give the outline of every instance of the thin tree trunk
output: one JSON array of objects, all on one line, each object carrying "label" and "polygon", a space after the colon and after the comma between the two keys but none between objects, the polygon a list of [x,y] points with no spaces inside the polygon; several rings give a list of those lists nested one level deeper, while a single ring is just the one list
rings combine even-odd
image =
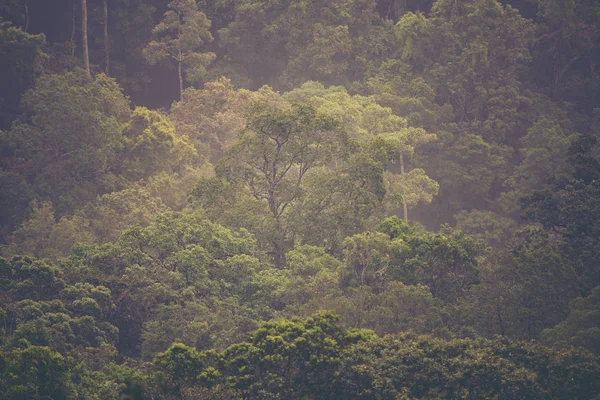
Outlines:
[{"label": "thin tree trunk", "polygon": [[[407,204],[403,196],[402,200],[403,206],[404,219],[407,223],[408,221],[408,215]],[[402,151],[400,154],[400,163],[401,175],[404,175],[405,171],[404,166],[404,161]]]},{"label": "thin tree trunk", "polygon": [[178,69],[179,91],[180,95],[179,99],[180,101],[182,100],[183,92],[183,88],[182,67],[182,60],[181,39],[181,33],[179,29],[178,30],[178,39],[177,43],[178,53]]},{"label": "thin tree trunk", "polygon": [[273,247],[274,263],[276,267],[281,269],[285,268],[286,262],[285,247],[285,233],[281,225],[279,208],[274,195],[274,190],[271,188],[269,191],[269,196],[267,200],[269,205],[269,208],[275,220],[276,226],[275,225],[276,236],[273,242]]},{"label": "thin tree trunk", "polygon": [[29,19],[28,5],[28,1],[25,1],[24,5],[26,21],[24,31],[27,32],[28,30],[29,23],[30,17]]},{"label": "thin tree trunk", "polygon": [[497,305],[497,314],[500,330],[500,334],[501,336],[505,336],[505,331],[504,324],[502,316],[502,313],[500,305]]},{"label": "thin tree trunk", "polygon": [[73,57],[75,53],[75,45],[76,17],[76,0],[73,0],[72,15],[72,29],[70,41],[71,45],[71,56]]},{"label": "thin tree trunk", "polygon": [[82,36],[83,56],[84,68],[88,74],[90,74],[89,55],[88,43],[87,20],[87,0],[81,0],[82,24]]},{"label": "thin tree trunk", "polygon": [[110,50],[109,46],[108,27],[108,9],[107,0],[104,0],[103,4],[104,6],[104,42],[105,64],[105,72],[107,76],[109,76],[110,70],[110,57],[109,52]]},{"label": "thin tree trunk", "polygon": [[183,87],[182,68],[182,62],[180,61],[178,61],[178,71],[179,89],[180,96],[179,98],[180,102],[182,99]]}]

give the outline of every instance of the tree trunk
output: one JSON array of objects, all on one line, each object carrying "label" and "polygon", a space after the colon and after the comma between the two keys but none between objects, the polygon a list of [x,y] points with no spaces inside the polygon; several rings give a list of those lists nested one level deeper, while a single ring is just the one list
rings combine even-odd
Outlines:
[{"label": "tree trunk", "polygon": [[286,265],[285,245],[281,242],[284,241],[280,238],[273,241],[273,259],[275,267],[279,269],[284,269]]},{"label": "tree trunk", "polygon": [[75,53],[75,41],[76,21],[76,0],[73,0],[72,15],[72,28],[70,41],[71,45],[71,56],[73,57]]},{"label": "tree trunk", "polygon": [[499,325],[500,330],[500,334],[501,336],[505,336],[505,331],[504,324],[502,316],[502,311],[500,306],[498,303],[497,308],[497,314]]},{"label": "tree trunk", "polygon": [[183,88],[182,69],[182,62],[180,61],[178,61],[178,72],[179,88],[179,92],[180,94],[179,99],[181,102],[182,98]]},{"label": "tree trunk", "polygon": [[26,19],[24,31],[26,32],[28,31],[29,21],[30,20],[29,16],[28,5],[28,0],[24,2],[25,15]]},{"label": "tree trunk", "polygon": [[109,76],[110,70],[109,42],[108,31],[108,9],[107,0],[104,0],[103,4],[104,6],[104,42],[105,64],[105,72],[107,76]]},{"label": "tree trunk", "polygon": [[82,38],[83,56],[84,68],[88,74],[90,74],[89,55],[87,31],[87,0],[81,0],[82,25]]},{"label": "tree trunk", "polygon": [[180,102],[183,96],[183,88],[182,67],[182,63],[183,59],[182,57],[181,38],[182,32],[181,34],[182,16],[180,12],[178,16],[179,19],[177,29],[177,49],[178,53],[177,57],[178,69],[179,91],[180,96],[179,97]]},{"label": "tree trunk", "polygon": [[285,233],[281,225],[279,207],[276,200],[274,196],[274,189],[270,187],[269,192],[269,196],[267,200],[269,205],[269,208],[275,220],[275,234],[276,236],[273,241],[273,247],[274,263],[276,267],[281,269],[285,268],[286,262],[285,249],[286,251],[285,240]]},{"label": "tree trunk", "polygon": [[[407,204],[403,196],[402,200],[403,206],[404,219],[407,223],[408,221],[408,215]],[[400,163],[401,175],[404,175],[405,172],[404,165],[403,155],[401,151],[400,156]]]}]

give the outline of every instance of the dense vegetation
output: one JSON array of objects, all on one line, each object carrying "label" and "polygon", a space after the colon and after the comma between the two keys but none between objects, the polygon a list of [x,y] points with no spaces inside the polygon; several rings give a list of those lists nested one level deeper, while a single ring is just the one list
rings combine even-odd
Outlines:
[{"label": "dense vegetation", "polygon": [[218,0],[0,0],[0,399],[499,399],[594,399],[600,392],[600,112],[600,3],[594,0]]}]

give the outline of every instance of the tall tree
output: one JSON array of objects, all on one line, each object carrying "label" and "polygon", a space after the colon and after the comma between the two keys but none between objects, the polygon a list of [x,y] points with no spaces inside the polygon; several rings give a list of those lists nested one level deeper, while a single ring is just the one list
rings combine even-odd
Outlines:
[{"label": "tall tree", "polygon": [[334,119],[317,112],[311,106],[299,105],[287,110],[275,109],[260,103],[252,112],[246,129],[229,149],[225,164],[234,179],[241,179],[249,188],[255,198],[267,202],[270,213],[275,223],[276,230],[273,243],[275,265],[282,268],[285,264],[285,237],[288,230],[284,223],[284,216],[290,205],[301,196],[304,178],[308,171],[326,164],[339,146],[340,141],[338,125]]},{"label": "tall tree", "polygon": [[110,47],[108,33],[108,7],[107,0],[104,0],[103,3],[104,30],[104,44],[105,66],[105,72],[108,77],[110,70]]},{"label": "tall tree", "polygon": [[155,64],[161,61],[172,60],[176,62],[178,75],[180,101],[183,93],[184,73],[185,71],[185,80],[189,83],[196,83],[201,81],[206,72],[206,67],[217,57],[213,52],[201,53],[197,50],[204,44],[214,40],[210,32],[211,21],[199,10],[195,0],[173,0],[168,6],[169,10],[164,15],[163,20],[153,28],[154,38],[144,50],[144,55],[151,64]]},{"label": "tall tree", "polygon": [[303,101],[314,105],[320,111],[338,116],[346,130],[366,153],[386,155],[381,159],[384,168],[391,164],[399,164],[400,172],[394,166],[386,174],[387,190],[390,195],[396,194],[396,200],[401,196],[399,205],[389,204],[390,210],[402,205],[405,220],[408,220],[408,208],[416,205],[421,202],[429,204],[438,191],[439,187],[436,182],[430,179],[421,168],[417,168],[409,171],[407,159],[413,156],[419,146],[436,140],[436,135],[427,132],[423,129],[408,126],[407,120],[394,114],[390,108],[379,106],[374,96],[352,96],[342,87],[335,86],[325,89],[322,84],[315,82],[308,82],[286,94],[286,98],[291,101]]},{"label": "tall tree", "polygon": [[88,36],[87,25],[88,20],[87,11],[87,0],[81,0],[82,31],[82,38],[83,58],[84,68],[89,76],[90,72],[89,57]]}]

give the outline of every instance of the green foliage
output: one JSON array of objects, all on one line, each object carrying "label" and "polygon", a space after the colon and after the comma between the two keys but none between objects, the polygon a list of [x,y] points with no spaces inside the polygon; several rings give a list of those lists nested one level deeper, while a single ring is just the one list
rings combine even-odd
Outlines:
[{"label": "green foliage", "polygon": [[308,398],[322,399],[387,398],[409,397],[431,399],[470,396],[496,399],[508,396],[519,398],[542,398],[573,397],[592,400],[598,388],[598,360],[587,354],[573,350],[557,352],[532,343],[514,342],[504,339],[486,340],[480,339],[446,340],[408,334],[395,338],[391,336],[379,338],[369,331],[341,329],[334,314],[319,313],[305,320],[294,319],[268,323],[251,333],[246,341],[231,346],[221,353],[199,353],[185,346],[177,344],[158,356],[154,363],[161,373],[157,376],[163,382],[169,382],[171,389],[180,394],[182,386],[196,385],[227,392],[233,388],[239,397],[268,398],[286,397],[295,399]]},{"label": "green foliage", "polygon": [[561,252],[566,260],[574,267],[580,279],[579,285],[585,294],[598,284],[600,280],[597,265],[597,254],[595,250],[599,236],[597,232],[598,198],[600,183],[595,180],[589,183],[578,181],[569,182],[561,188],[553,192],[548,191],[538,192],[523,200],[525,207],[525,215],[530,219],[540,223],[549,231],[558,231],[561,236]]},{"label": "green foliage", "polygon": [[9,280],[9,292],[15,300],[25,299],[42,300],[50,300],[57,297],[65,284],[62,278],[62,271],[54,265],[46,262],[29,257],[23,257],[17,256],[10,260],[4,273]]},{"label": "green foliage", "polygon": [[[277,395],[298,398],[309,395],[328,399],[334,392],[336,386],[331,384],[340,362],[339,355],[344,349],[353,344],[372,337],[372,333],[357,331],[346,331],[340,328],[334,315],[326,313],[321,313],[305,320],[297,320],[273,322],[265,324],[251,334],[248,341],[231,346],[219,355],[223,360],[223,374],[232,378],[228,383],[246,396],[253,397],[261,397]],[[255,378],[262,375],[260,381]]]},{"label": "green foliage", "polygon": [[0,395],[3,399],[12,400],[27,398],[33,399],[37,398],[68,399],[73,395],[73,385],[70,378],[70,366],[67,360],[58,353],[51,350],[47,347],[39,346],[32,346],[26,342],[21,347],[10,351],[4,349],[0,351],[0,376],[3,382]]},{"label": "green foliage", "polygon": [[9,257],[17,254],[21,254],[44,258],[58,259],[59,257],[68,255],[72,247],[77,243],[92,243],[95,237],[89,230],[86,221],[79,217],[68,218],[63,216],[57,223],[54,210],[51,204],[32,202],[32,215],[15,230],[9,238],[8,244],[2,247],[2,253]]},{"label": "green foliage", "polygon": [[266,86],[256,91],[251,91],[244,89],[236,89],[229,78],[222,77],[212,82],[207,82],[202,90],[187,89],[182,100],[173,104],[169,111],[169,115],[179,133],[188,136],[196,148],[198,152],[204,154],[209,149],[211,161],[216,161],[222,157],[227,147],[237,139],[236,135],[246,127],[246,117],[251,111],[254,103],[263,103],[275,106],[284,102],[281,95]]},{"label": "green foliage", "polygon": [[154,27],[153,32],[154,38],[144,50],[144,57],[152,64],[165,60],[172,60],[177,63],[179,82],[180,96],[183,96],[182,67],[185,68],[185,81],[192,84],[200,82],[206,73],[206,68],[215,58],[215,53],[199,53],[198,49],[208,42],[213,40],[210,30],[211,23],[203,12],[199,11],[195,0],[172,0],[168,6],[169,10],[164,15],[164,19]]},{"label": "green foliage", "polygon": [[[504,7],[494,0],[455,3],[449,0],[436,1],[432,9],[432,18],[427,21],[427,31],[419,40],[425,42],[420,46],[414,46],[418,51],[409,51],[408,56],[415,68],[423,65],[439,96],[453,106],[455,122],[469,126],[489,141],[501,141],[504,137],[503,133],[514,128],[509,125],[518,123],[520,102],[526,101],[521,92],[517,74],[531,58],[529,48],[532,42],[534,30],[531,22],[521,17],[516,10],[509,6]],[[404,28],[406,19],[410,19],[410,14],[406,14],[399,22],[397,28]],[[437,54],[430,52],[434,48],[439,50]],[[407,54],[406,44],[401,49]]]},{"label": "green foliage", "polygon": [[[150,360],[157,351],[164,351],[174,339],[185,340],[187,344],[205,346],[216,341],[219,319],[218,314],[223,307],[219,303],[233,302],[234,314],[256,316],[254,312],[239,304],[236,297],[249,296],[259,288],[248,287],[254,276],[261,269],[260,262],[251,256],[255,251],[256,243],[246,230],[236,233],[208,221],[201,214],[165,213],[148,227],[133,226],[125,230],[117,242],[101,245],[76,247],[66,266],[68,276],[79,278],[86,276],[94,282],[100,282],[112,291],[117,312],[109,312],[110,321],[119,329],[119,350],[132,354],[142,351],[145,358]],[[193,335],[205,335],[209,341],[204,344]],[[230,340],[222,331],[222,340]],[[172,334],[165,336],[167,330]],[[236,324],[235,318],[230,321]]]},{"label": "green foliage", "polygon": [[222,168],[229,180],[245,183],[254,198],[267,203],[271,217],[276,225],[272,242],[275,264],[279,267],[285,266],[286,236],[289,228],[285,225],[286,209],[301,196],[304,177],[310,170],[325,165],[331,157],[340,152],[340,143],[343,139],[339,130],[337,122],[331,117],[317,112],[310,106],[295,106],[288,110],[273,109],[269,105],[259,104],[253,109],[246,129],[229,149]]},{"label": "green foliage", "polygon": [[23,118],[16,122],[9,133],[9,141],[28,181],[32,184],[37,196],[51,200],[60,215],[76,206],[80,206],[94,197],[96,193],[103,193],[112,187],[110,169],[114,164],[117,151],[120,145],[122,124],[129,115],[129,105],[116,82],[101,74],[92,79],[81,69],[61,75],[47,75],[40,78],[35,88],[27,92],[22,98]]},{"label": "green foliage", "polygon": [[[520,150],[522,161],[514,170],[514,174],[505,182],[512,190],[502,196],[506,198],[515,197],[519,198],[528,196],[536,190],[543,190],[552,182],[565,179],[571,172],[571,167],[568,162],[569,149],[574,136],[565,134],[558,123],[544,118],[534,124],[520,140],[521,146]],[[517,203],[512,201],[513,207],[517,208]],[[500,201],[505,200],[501,197]]]},{"label": "green foliage", "polygon": [[[25,0],[0,1],[1,17],[15,20],[0,23],[0,246],[7,259],[0,258],[0,398],[155,399],[199,399],[266,398],[320,399],[387,398],[592,399],[600,392],[598,354],[600,146],[599,9],[596,1],[530,0],[336,0],[329,2],[310,0],[114,0],[87,4],[90,47],[91,75],[79,69],[78,4],[49,5]],[[557,349],[535,344],[536,339]]]},{"label": "green foliage", "polygon": [[283,0],[279,1],[247,1],[235,2],[233,10],[233,21],[219,32],[221,40],[225,46],[234,66],[244,72],[256,87],[266,83],[288,88],[308,80],[321,80],[329,84],[342,83],[358,79],[380,58],[380,53],[385,51],[380,44],[391,24],[379,25],[375,9],[375,2],[366,0],[346,0],[326,4],[316,1]]},{"label": "green foliage", "polygon": [[177,393],[181,393],[181,386],[189,386],[201,383],[208,386],[213,381],[217,372],[213,369],[205,370],[207,362],[203,362],[207,355],[198,352],[194,349],[178,343],[171,345],[168,350],[157,355],[154,360],[154,364],[165,376],[165,380],[161,383],[167,387],[169,392]]},{"label": "green foliage", "polygon": [[593,399],[599,384],[595,371],[598,367],[597,360],[587,354],[575,351],[556,352],[535,344],[520,342],[513,342],[499,338],[492,340],[474,340],[468,339],[447,341],[428,337],[415,337],[411,335],[404,335],[397,339],[389,337],[360,343],[346,352],[343,372],[338,380],[344,390],[336,398],[416,398],[431,399],[464,397],[498,399],[506,397],[536,399],[570,397]]},{"label": "green foliage", "polygon": [[455,301],[464,296],[468,289],[479,281],[480,269],[478,257],[483,253],[480,243],[460,231],[456,231],[447,227],[435,234],[429,234],[413,229],[394,217],[382,221],[381,230],[394,240],[390,242],[403,246],[403,251],[394,257],[387,269],[390,277],[408,284],[420,283],[428,286],[434,296],[448,302]]},{"label": "green foliage", "polygon": [[0,115],[0,130],[8,129],[19,114],[20,95],[33,87],[36,76],[41,70],[42,64],[46,57],[42,50],[46,40],[44,34],[33,35],[29,34],[22,29],[14,26],[11,22],[2,20],[0,24],[0,68],[2,72],[0,82]]},{"label": "green foliage", "polygon": [[[70,220],[75,221],[79,218],[95,240],[87,243],[97,242],[101,243],[117,240],[123,230],[132,225],[138,225],[144,227],[150,225],[156,218],[160,214],[168,210],[159,197],[152,196],[146,188],[133,187],[126,189],[105,194],[99,197],[94,201],[87,204]],[[85,243],[80,235],[78,242]]]},{"label": "green foliage", "polygon": [[479,210],[471,210],[469,213],[464,210],[455,216],[457,228],[466,233],[481,241],[497,247],[500,247],[508,242],[518,224],[513,219],[505,217],[491,211]]},{"label": "green foliage", "polygon": [[20,222],[27,216],[27,208],[33,197],[33,192],[31,188],[23,178],[14,172],[10,172],[0,171],[0,185],[3,189],[0,195],[0,237],[4,238]]},{"label": "green foliage", "polygon": [[[488,143],[479,136],[474,134],[460,135],[445,134],[440,136],[440,140],[432,146],[428,150],[421,159],[432,176],[440,185],[440,194],[437,199],[442,211],[451,215],[462,209],[479,208],[487,208],[494,195],[494,186],[500,181],[506,179],[506,173],[512,153],[510,147]],[[441,152],[442,156],[432,156]]]},{"label": "green foliage", "polygon": [[344,260],[345,266],[348,270],[348,284],[376,286],[377,281],[382,279],[393,260],[399,259],[401,253],[406,250],[402,241],[390,241],[386,234],[378,232],[368,233],[362,234],[358,234],[348,238],[344,242]]},{"label": "green foliage", "polygon": [[131,180],[140,180],[162,171],[169,171],[179,169],[193,160],[196,155],[195,150],[185,137],[176,134],[174,126],[166,117],[154,111],[139,107],[134,109],[128,122],[123,132],[122,162],[119,168],[121,174]]},{"label": "green foliage", "polygon": [[534,57],[533,69],[535,73],[534,81],[555,100],[571,102],[577,104],[577,108],[589,110],[598,106],[598,98],[594,93],[598,87],[598,83],[594,76],[598,70],[598,58],[595,54],[600,43],[600,31],[598,30],[599,12],[598,4],[594,2],[582,2],[547,0],[539,0],[539,7],[540,18]]},{"label": "green foliage", "polygon": [[570,312],[567,318],[556,326],[550,329],[547,329],[542,332],[542,337],[545,342],[560,347],[575,346],[585,348],[597,357],[600,353],[600,332],[599,328],[600,310],[600,288],[596,287],[591,291],[590,295],[584,298],[580,297],[573,300],[569,303]]},{"label": "green foliage", "polygon": [[[375,174],[376,178],[369,181],[385,181],[385,189],[379,188],[380,193],[385,190],[387,195],[382,205],[388,211],[404,205],[413,207],[419,203],[430,203],[439,190],[439,185],[427,176],[423,169],[414,169],[405,173],[405,158],[412,157],[418,147],[435,140],[436,136],[422,129],[408,126],[407,120],[394,114],[391,109],[378,105],[374,96],[352,96],[342,87],[331,87],[326,90],[322,84],[315,82],[308,82],[286,94],[284,98],[294,102],[308,102],[321,111],[338,118],[345,130],[353,141],[356,148],[348,150],[359,154],[349,159],[350,182]],[[390,172],[383,179],[379,176],[391,162]],[[398,169],[392,164],[400,164]],[[349,184],[344,183],[344,188]]]},{"label": "green foliage", "polygon": [[480,284],[473,288],[462,305],[465,317],[480,334],[490,337],[497,334],[526,339],[536,338],[544,329],[552,327],[568,316],[568,302],[577,295],[577,277],[571,265],[561,257],[548,236],[538,228],[528,227],[514,236],[513,251],[509,254],[500,254],[490,258],[491,265],[484,273]]}]

